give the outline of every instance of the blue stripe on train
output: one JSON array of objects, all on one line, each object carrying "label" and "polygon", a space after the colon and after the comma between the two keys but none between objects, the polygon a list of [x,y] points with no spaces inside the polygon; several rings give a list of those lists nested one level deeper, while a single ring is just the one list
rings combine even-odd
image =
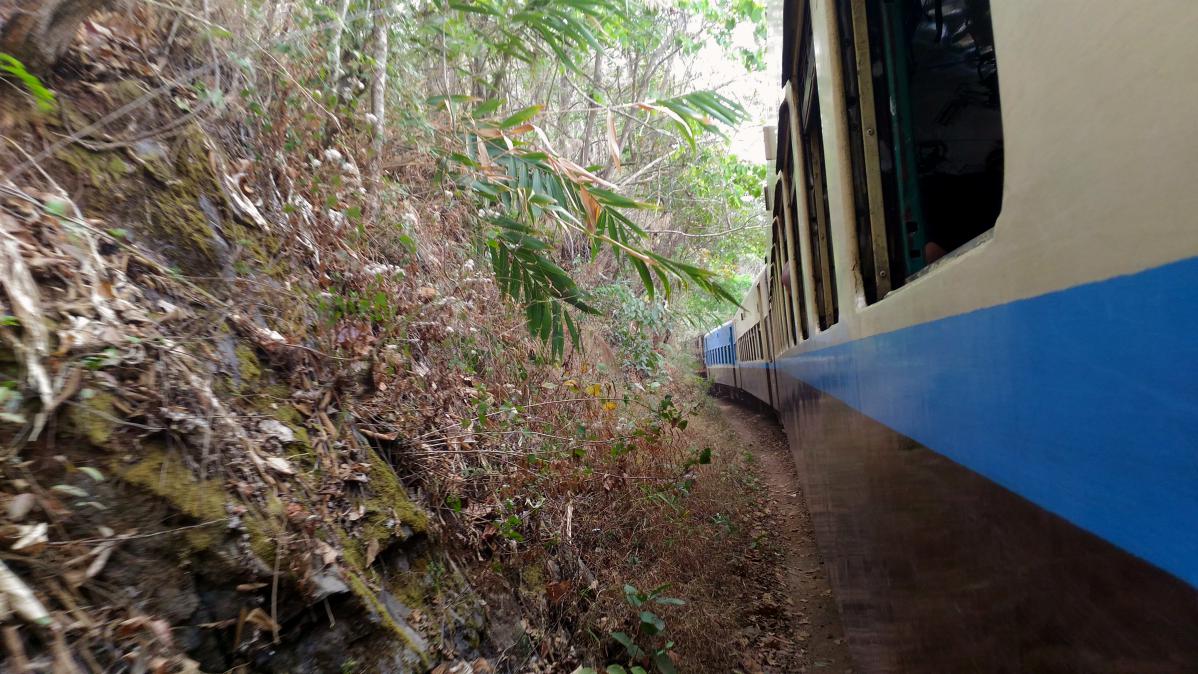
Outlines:
[{"label": "blue stripe on train", "polygon": [[1198,587],[1198,257],[1146,271],[976,311],[784,359],[778,367],[880,422]]}]

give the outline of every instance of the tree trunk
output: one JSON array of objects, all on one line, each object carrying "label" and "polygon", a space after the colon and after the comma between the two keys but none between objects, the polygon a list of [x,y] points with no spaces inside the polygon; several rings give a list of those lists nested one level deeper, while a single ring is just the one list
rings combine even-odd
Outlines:
[{"label": "tree trunk", "polygon": [[44,72],[53,66],[69,47],[81,23],[92,13],[109,5],[111,0],[28,0],[15,10],[0,30],[0,52],[8,53],[19,60],[31,71]]},{"label": "tree trunk", "polygon": [[382,167],[382,156],[385,146],[385,104],[386,82],[389,48],[388,41],[389,37],[387,7],[384,1],[376,1],[373,5],[377,12],[373,18],[372,38],[374,49],[375,70],[371,90],[371,109],[373,117],[373,134],[369,173],[370,207],[372,216],[377,216],[381,207]]},{"label": "tree trunk", "polygon": [[[598,105],[592,101],[587,103],[589,108],[582,132],[581,137],[582,144],[579,150],[577,163],[586,167],[590,163],[591,155],[591,147],[594,142],[592,134],[598,111]],[[595,51],[593,74],[591,80],[591,87],[598,87],[602,70],[603,51]]]},{"label": "tree trunk", "polygon": [[337,21],[330,47],[331,66],[330,71],[330,82],[339,99],[341,95],[341,48],[342,36],[344,32],[346,19],[351,0],[341,0],[337,16]]}]

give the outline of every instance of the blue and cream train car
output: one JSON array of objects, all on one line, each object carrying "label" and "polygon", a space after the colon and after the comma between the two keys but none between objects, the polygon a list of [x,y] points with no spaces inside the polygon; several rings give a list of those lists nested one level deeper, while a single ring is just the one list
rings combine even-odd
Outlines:
[{"label": "blue and cream train car", "polygon": [[702,341],[703,357],[708,379],[714,384],[732,389],[738,387],[735,376],[736,354],[734,349],[733,326],[731,320],[703,336]]},{"label": "blue and cream train car", "polygon": [[1198,3],[1174,1],[785,0],[775,177],[766,192],[774,230],[767,265],[732,322],[737,386],[775,409],[786,429],[858,671],[870,672],[1198,672],[1198,171]]}]

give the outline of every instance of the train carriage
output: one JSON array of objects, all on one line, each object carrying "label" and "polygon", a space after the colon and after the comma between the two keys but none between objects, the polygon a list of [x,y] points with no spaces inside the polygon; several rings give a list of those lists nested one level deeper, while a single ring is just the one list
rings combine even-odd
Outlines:
[{"label": "train carriage", "polygon": [[763,286],[768,278],[768,266],[757,276],[749,292],[742,301],[742,307],[733,319],[734,335],[738,355],[737,372],[738,388],[768,404],[772,402],[768,366],[773,355],[767,351],[769,343],[766,332],[768,331],[768,305],[763,296]]},{"label": "train carriage", "polygon": [[705,335],[702,339],[702,346],[707,377],[713,384],[731,389],[737,388],[736,371],[737,356],[734,342],[732,321],[728,321]]},{"label": "train carriage", "polygon": [[1198,190],[1191,185],[1198,155],[1197,2],[919,0],[785,0],[782,89],[773,180],[766,191],[774,232],[766,265],[733,320],[735,386],[773,407],[786,427],[855,659],[863,671],[1198,671],[1198,214]]}]

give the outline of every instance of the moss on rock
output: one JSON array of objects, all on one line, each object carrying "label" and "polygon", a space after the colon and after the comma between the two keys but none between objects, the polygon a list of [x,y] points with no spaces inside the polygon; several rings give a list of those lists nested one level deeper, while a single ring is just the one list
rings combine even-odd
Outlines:
[{"label": "moss on rock", "polygon": [[417,640],[418,636],[414,637],[414,630],[409,626],[399,624],[392,616],[390,612],[379,597],[359,575],[352,571],[347,571],[344,575],[348,585],[355,596],[374,614],[378,617],[384,628],[398,636],[427,668],[432,665],[429,655]]},{"label": "moss on rock", "polygon": [[92,444],[99,447],[109,447],[119,422],[112,395],[105,392],[96,392],[88,398],[80,397],[78,403],[67,410],[68,425],[79,435],[85,438]]},{"label": "moss on rock", "polygon": [[364,569],[366,552],[372,540],[376,542],[380,550],[386,549],[394,540],[403,540],[411,534],[427,532],[428,514],[409,498],[403,485],[390,465],[372,449],[368,448],[368,494],[361,500],[365,511],[359,532],[356,536],[342,538],[344,559],[355,568]]},{"label": "moss on rock", "polygon": [[124,182],[134,171],[134,167],[128,163],[116,152],[93,152],[80,146],[69,146],[56,152],[55,157],[61,161],[93,187],[103,196],[102,201],[106,203],[111,199],[118,199]]},{"label": "moss on rock", "polygon": [[233,349],[237,359],[238,370],[238,374],[242,388],[255,384],[260,378],[262,374],[262,367],[253,348],[245,344],[240,343]]},{"label": "moss on rock", "polygon": [[[179,511],[201,522],[219,520],[227,517],[227,495],[221,484],[214,480],[201,480],[176,456],[159,449],[151,449],[141,460],[131,465],[117,465],[114,471],[124,479],[164,499]],[[219,541],[224,529],[215,526],[192,529],[187,532],[187,538],[193,549],[207,549]]]}]

